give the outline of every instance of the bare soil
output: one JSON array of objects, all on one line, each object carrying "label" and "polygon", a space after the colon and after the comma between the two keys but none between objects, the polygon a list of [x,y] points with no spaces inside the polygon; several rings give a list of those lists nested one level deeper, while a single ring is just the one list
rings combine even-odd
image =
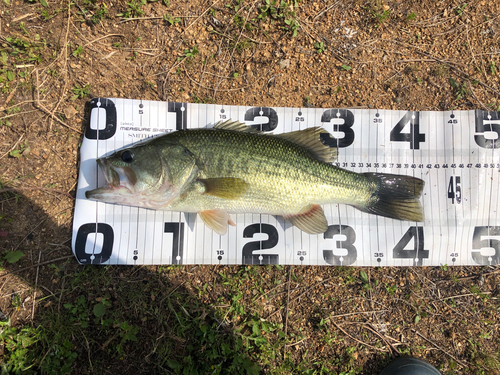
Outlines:
[{"label": "bare soil", "polygon": [[[15,263],[4,262],[0,275],[0,311],[17,327],[37,327],[83,295],[90,305],[108,298],[127,312],[129,323],[138,327],[137,342],[125,342],[114,354],[107,351],[116,339],[93,326],[69,338],[75,357],[71,373],[171,373],[156,355],[158,346],[179,340],[178,354],[189,349],[154,314],[155,302],[181,289],[204,319],[222,315],[225,329],[240,332],[244,321],[224,306],[234,306],[235,290],[241,291],[240,304],[269,322],[282,325],[286,341],[271,332],[266,336],[273,344],[274,358],[256,349],[248,350],[249,357],[262,366],[262,373],[378,373],[390,359],[401,354],[419,356],[449,374],[500,374],[499,298],[500,267],[413,268],[365,268],[370,283],[363,282],[358,269],[317,267],[136,267],[103,267],[96,271],[95,281],[77,286],[72,282],[83,271],[71,254],[71,227],[79,164],[79,148],[87,118],[83,108],[91,96],[246,105],[338,108],[349,107],[415,110],[483,109],[500,111],[500,1],[341,1],[325,0],[289,2],[260,18],[266,1],[200,0],[161,2],[78,0],[74,2],[29,2],[1,0],[0,11],[0,252],[20,251],[25,255]],[[140,303],[123,300],[134,283],[144,284],[150,294]],[[221,274],[230,276],[231,284]]]}]

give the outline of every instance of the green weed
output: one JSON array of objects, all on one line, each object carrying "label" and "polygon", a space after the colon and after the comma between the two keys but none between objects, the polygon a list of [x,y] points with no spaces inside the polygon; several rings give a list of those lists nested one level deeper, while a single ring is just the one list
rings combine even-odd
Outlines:
[{"label": "green weed", "polygon": [[3,254],[3,258],[9,263],[13,264],[19,261],[24,255],[24,253],[20,251],[8,251]]},{"label": "green weed", "polygon": [[189,49],[189,48],[184,50],[184,56],[178,58],[178,62],[179,61],[183,59],[188,58],[190,59],[195,57],[199,52],[196,46],[193,46],[193,47]]},{"label": "green weed", "polygon": [[455,8],[454,9],[456,13],[459,17],[462,17],[464,13],[465,9],[466,8],[468,4],[467,3],[463,3],[465,4],[460,5]]},{"label": "green weed", "polygon": [[132,1],[126,3],[128,7],[128,9],[122,13],[118,13],[117,16],[125,18],[140,17],[144,16],[144,12],[141,7],[147,4],[147,0],[130,0]]},{"label": "green weed", "polygon": [[73,51],[72,56],[78,58],[82,55],[83,51],[83,46],[80,45]]},{"label": "green weed", "polygon": [[34,3],[38,1],[39,1],[42,6],[46,8],[47,6],[48,8],[48,4],[46,0],[27,0],[29,1],[27,2]]},{"label": "green weed", "polygon": [[315,48],[317,53],[319,54],[324,52],[325,50],[323,43],[324,42],[318,42],[314,43],[314,48]]},{"label": "green weed", "polygon": [[86,84],[83,86],[78,85],[80,84],[75,84],[75,86],[73,89],[72,87],[73,95],[71,98],[72,102],[73,101],[77,99],[81,99],[89,96],[90,94],[90,84]]},{"label": "green weed", "polygon": [[29,153],[30,148],[26,139],[24,142],[25,143],[21,143],[18,149],[15,149],[9,152],[9,156],[16,158],[19,158],[25,154]]},{"label": "green weed", "polygon": [[409,14],[406,19],[408,21],[412,21],[416,19],[416,14],[417,13],[413,12]]},{"label": "green weed", "polygon": [[27,326],[20,329],[11,326],[10,318],[6,321],[0,322],[0,347],[4,348],[3,360],[0,366],[2,374],[15,374],[28,372],[35,364],[35,353],[33,352],[31,347],[39,340],[39,331],[38,329]]},{"label": "green weed", "polygon": [[492,75],[495,75],[497,71],[497,67],[496,66],[495,61],[491,61],[490,66],[489,64],[490,71]]},{"label": "green weed", "polygon": [[470,94],[469,90],[467,87],[467,82],[465,81],[461,84],[456,82],[453,78],[449,78],[449,82],[451,86],[454,90],[455,96],[456,101],[463,99],[468,95]]},{"label": "green weed", "polygon": [[171,26],[180,22],[181,20],[181,19],[177,17],[173,17],[172,15],[166,14],[163,16],[163,20],[167,21],[170,25]]},{"label": "green weed", "polygon": [[375,27],[378,27],[385,23],[389,18],[391,13],[390,9],[389,9],[383,4],[381,0],[370,0],[369,4],[363,8],[370,13],[373,19],[376,24]]}]

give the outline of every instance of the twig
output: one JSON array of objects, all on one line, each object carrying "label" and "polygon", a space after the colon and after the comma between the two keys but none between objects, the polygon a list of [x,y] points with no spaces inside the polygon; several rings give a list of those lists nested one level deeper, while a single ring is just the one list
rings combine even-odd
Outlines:
[{"label": "twig", "polygon": [[14,274],[15,273],[20,272],[33,268],[38,267],[42,265],[49,264],[58,261],[69,259],[74,257],[74,255],[70,255],[66,256],[47,261],[43,262],[30,266],[19,269],[12,271],[10,271],[4,274],[0,275],[0,277],[4,277],[10,274]]},{"label": "twig", "polygon": [[487,111],[491,111],[491,108],[486,107],[477,97],[475,94],[474,89],[473,91],[472,85],[469,81],[468,84],[468,85],[470,92],[472,95],[481,106]]},{"label": "twig", "polygon": [[[67,49],[68,51],[68,39],[71,17],[71,0],[68,0],[68,17],[65,38],[61,55],[64,55],[63,66],[64,76],[64,83],[62,91],[58,101],[52,110],[52,113],[55,113],[64,97],[66,90],[68,80],[66,78],[68,73],[67,65],[68,57]],[[49,130],[52,130],[52,122],[50,122]],[[51,118],[57,118],[53,114]],[[37,89],[38,91],[38,86]]]},{"label": "twig", "polygon": [[[121,23],[138,20],[147,20],[158,19],[162,19],[165,17],[163,16],[154,16],[150,17],[144,17],[126,18],[122,18],[120,22]],[[173,18],[194,18],[197,16],[170,16]]]},{"label": "twig", "polygon": [[16,85],[9,94],[5,101],[5,106],[7,106],[10,101],[13,97],[17,89],[17,85]]},{"label": "twig", "polygon": [[412,329],[413,332],[423,339],[428,342],[435,347],[440,350],[451,358],[463,367],[467,367],[467,364],[464,363],[451,354],[446,351],[435,343],[429,339],[424,336],[414,329]]},{"label": "twig", "polygon": [[103,36],[96,39],[85,44],[83,47],[85,47],[98,41],[102,39],[103,39],[114,36],[126,37],[122,34],[109,34],[104,36]]},{"label": "twig", "polygon": [[[39,271],[39,265],[37,267],[37,268],[35,280],[35,284],[33,294],[32,314],[31,319],[33,322],[35,309],[36,301],[36,290],[38,281]],[[41,250],[39,250],[39,254],[38,263],[39,264],[40,264],[41,254]]]},{"label": "twig", "polygon": [[[311,290],[318,287],[318,286],[327,282],[331,280],[334,277],[332,277],[319,282],[315,284],[306,290],[298,296],[293,299],[289,304],[290,304],[301,298],[301,297],[307,293]],[[266,320],[276,314],[284,308],[284,306],[283,306],[276,310],[267,317]]]},{"label": "twig", "polygon": [[[485,277],[486,276],[498,273],[500,273],[500,268],[498,268],[493,271],[486,273],[482,273],[478,275],[468,276],[459,278],[456,280],[467,280],[475,278],[479,276]],[[436,283],[442,283],[447,281],[449,280],[442,280],[438,282]]]},{"label": "twig", "polygon": [[1,159],[7,155],[13,150],[14,150],[16,146],[20,143],[24,136],[25,135],[21,135],[21,136],[18,141],[14,144],[15,145],[11,147],[10,150],[9,150],[0,157],[0,159]]},{"label": "twig", "polygon": [[87,339],[83,331],[83,330],[80,329],[80,331],[84,338],[86,343],[88,355],[88,357],[91,369],[91,372],[93,372],[93,367],[91,359],[91,353],[89,344]]},{"label": "twig", "polygon": [[371,348],[378,351],[382,351],[385,352],[386,350],[379,348],[377,348],[366,343],[354,337],[349,334],[338,325],[334,322],[332,322],[336,327],[338,329],[344,333],[347,336],[361,344]]},{"label": "twig", "polygon": [[386,312],[389,310],[375,310],[371,311],[362,311],[349,313],[336,315],[328,317],[326,320],[330,320],[334,318],[340,317],[344,317],[349,316],[361,314],[370,314],[375,313]]},{"label": "twig", "polygon": [[11,23],[17,22],[23,19],[32,16],[30,15],[34,15],[34,13],[27,13],[12,20]]},{"label": "twig", "polygon": [[74,200],[75,198],[68,193],[60,190],[50,188],[36,187],[18,187],[14,188],[10,188],[0,189],[0,193],[9,192],[19,190],[39,190],[43,191],[52,192],[64,195]]},{"label": "twig", "polygon": [[[291,276],[292,272],[292,267],[290,264],[288,272],[287,293],[287,298],[285,316],[285,324],[284,333],[285,339],[287,338],[288,320],[289,311],[290,291]],[[284,361],[286,358],[286,344],[285,346],[283,356]]]},{"label": "twig", "polygon": [[46,107],[41,104],[39,96],[39,84],[38,69],[35,70],[36,76],[37,87],[36,85],[37,93],[37,95],[36,106],[41,110],[51,117],[53,119],[54,119],[62,125],[79,134],[83,134],[83,132],[72,127],[61,120],[56,116],[55,116],[53,112],[49,111]]},{"label": "twig", "polygon": [[[414,48],[416,52],[423,55],[431,58],[443,64],[447,65],[452,69],[456,71],[464,76],[469,79],[471,79],[470,75],[455,66],[456,64],[448,62],[444,60],[438,58],[426,52],[415,46],[396,40],[392,39],[391,41],[397,44],[399,44],[409,48]],[[499,95],[500,95],[500,91],[499,91],[477,79],[473,79],[482,86]]]},{"label": "twig", "polygon": [[[194,83],[208,90],[214,91],[217,89],[209,87],[208,87],[198,82],[189,76],[189,75],[186,70],[185,75]],[[216,91],[226,92],[235,91],[239,90],[243,88],[249,87],[249,85],[245,85],[247,86],[241,86],[236,88],[230,89],[219,89]]]},{"label": "twig", "polygon": [[203,11],[201,15],[197,18],[182,31],[179,35],[180,36],[181,36],[192,26],[202,17],[214,6],[221,0],[216,0],[213,4],[208,7],[205,11]]},{"label": "twig", "polygon": [[340,3],[340,0],[336,2],[328,7],[324,10],[320,12],[315,16],[313,17],[313,21],[314,21],[323,14],[327,12],[329,10],[335,6]]},{"label": "twig", "polygon": [[[468,294],[457,295],[446,297],[439,300],[442,301],[450,299],[465,297],[471,296],[475,296],[478,294],[473,293],[466,293]],[[491,294],[491,292],[480,292],[479,294]]]},{"label": "twig", "polygon": [[366,325],[365,325],[368,329],[382,339],[389,348],[389,350],[393,349],[392,350],[397,357],[400,354],[398,350],[390,343],[385,339],[385,337],[380,334],[375,328],[372,324],[368,324]]}]

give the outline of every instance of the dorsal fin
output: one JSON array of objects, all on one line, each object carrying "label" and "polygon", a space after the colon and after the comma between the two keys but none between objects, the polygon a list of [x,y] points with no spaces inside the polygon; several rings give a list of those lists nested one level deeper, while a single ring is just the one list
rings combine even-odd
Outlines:
[{"label": "dorsal fin", "polygon": [[313,156],[322,161],[330,163],[337,159],[337,149],[329,147],[321,142],[321,134],[328,134],[332,137],[328,131],[320,127],[312,127],[302,130],[280,134],[276,134],[273,136],[284,138],[306,148],[311,152]]},{"label": "dorsal fin", "polygon": [[230,119],[226,121],[220,121],[215,124],[214,127],[216,129],[230,130],[243,132],[252,133],[259,133],[261,132],[252,127],[238,121],[234,121]]}]

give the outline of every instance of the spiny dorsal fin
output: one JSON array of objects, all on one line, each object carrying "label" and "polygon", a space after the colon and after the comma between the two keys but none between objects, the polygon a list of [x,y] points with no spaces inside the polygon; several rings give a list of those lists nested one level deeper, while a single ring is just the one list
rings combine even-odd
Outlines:
[{"label": "spiny dorsal fin", "polygon": [[238,121],[234,121],[230,119],[226,121],[221,121],[217,122],[214,126],[215,129],[230,130],[243,132],[252,133],[259,133],[261,132],[252,127]]},{"label": "spiny dorsal fin", "polygon": [[284,138],[306,148],[318,159],[325,162],[330,163],[334,162],[337,158],[337,149],[329,147],[321,142],[321,134],[329,134],[333,138],[328,131],[320,127],[313,127],[302,130],[281,134],[277,134],[274,136]]},{"label": "spiny dorsal fin", "polygon": [[204,184],[205,188],[205,194],[213,195],[214,196],[225,199],[237,199],[241,197],[246,191],[248,187],[248,183],[242,179],[236,178],[226,177],[228,178],[221,178],[199,179],[198,181]]},{"label": "spiny dorsal fin", "polygon": [[321,206],[316,204],[310,204],[302,209],[299,213],[290,215],[284,215],[283,217],[287,220],[289,220],[292,224],[308,234],[317,234],[324,233],[328,228],[328,223],[324,214],[324,212]]}]

